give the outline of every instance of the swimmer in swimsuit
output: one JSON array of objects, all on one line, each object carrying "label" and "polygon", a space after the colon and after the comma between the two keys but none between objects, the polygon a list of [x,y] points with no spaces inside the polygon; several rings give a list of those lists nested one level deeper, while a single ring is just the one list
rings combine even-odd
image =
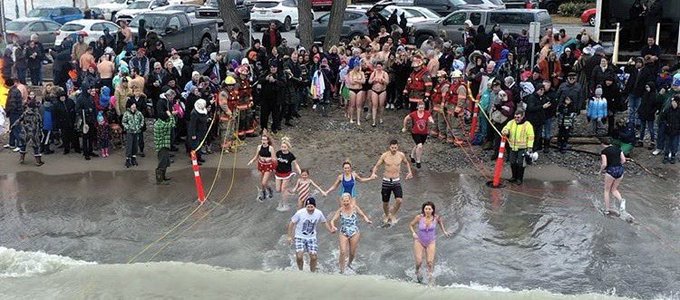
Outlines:
[{"label": "swimmer in swimsuit", "polygon": [[341,187],[339,190],[341,195],[344,193],[349,193],[355,200],[358,196],[356,181],[363,182],[370,181],[370,178],[364,178],[360,176],[352,170],[351,162],[345,161],[342,166],[343,168],[343,172],[337,176],[337,178],[333,185],[324,193],[328,194],[337,188]]},{"label": "swimmer in swimsuit", "polygon": [[291,148],[290,140],[287,136],[281,139],[281,150],[276,152],[276,157],[277,163],[275,173],[276,191],[282,194],[277,210],[281,211],[285,211],[289,210],[287,199],[289,195],[288,190],[288,185],[291,178],[296,174],[302,173],[295,156],[290,150]]},{"label": "swimmer in swimsuit", "polygon": [[371,96],[372,118],[373,122],[371,126],[376,127],[376,119],[378,119],[381,125],[383,122],[382,117],[385,104],[387,97],[386,89],[389,82],[389,76],[387,72],[383,70],[383,61],[378,61],[375,65],[375,70],[370,74],[369,82],[372,86],[371,87]]},{"label": "swimmer in swimsuit", "polygon": [[349,62],[349,66],[350,70],[347,76],[346,81],[349,92],[349,99],[348,114],[350,119],[350,123],[354,123],[353,117],[356,110],[357,125],[360,125],[360,119],[363,106],[364,98],[365,93],[362,88],[363,84],[366,79],[364,74],[361,70],[361,59],[357,57],[352,57]]},{"label": "swimmer in swimsuit", "polygon": [[[360,236],[358,225],[358,216],[362,217],[366,223],[371,224],[373,223],[355,202],[349,193],[342,194],[341,206],[332,219],[330,224],[333,231],[337,230],[335,223],[340,220],[339,242],[340,250],[339,265],[340,273],[343,274],[346,266],[351,268],[351,264],[356,256],[356,252],[359,244]],[[345,261],[348,256],[347,266],[345,265]]]},{"label": "swimmer in swimsuit", "polygon": [[624,172],[623,164],[626,162],[626,158],[620,148],[611,145],[611,142],[609,138],[601,138],[600,141],[604,148],[601,152],[601,164],[600,173],[604,175],[604,195],[605,209],[604,214],[608,215],[611,213],[618,215],[619,213],[610,208],[610,195],[612,195],[620,202],[620,210],[621,212],[625,211],[626,202],[622,197],[618,189],[618,187],[623,178]]},{"label": "swimmer in swimsuit", "polygon": [[[436,228],[437,223],[446,237],[450,236],[443,225],[442,218],[435,213],[435,205],[430,201],[423,203],[421,210],[421,214],[419,214],[410,222],[409,227],[414,239],[414,255],[416,263],[415,268],[416,277],[418,282],[422,284],[422,276],[420,270],[423,254],[426,255],[428,274],[428,284],[433,285],[433,280],[434,260],[436,253]],[[417,230],[413,227],[417,225]]]},{"label": "swimmer in swimsuit", "polygon": [[307,169],[302,169],[300,175],[294,188],[288,191],[291,194],[298,193],[298,199],[297,208],[300,209],[302,208],[305,201],[309,198],[310,194],[310,187],[313,186],[321,193],[325,196],[328,194],[320,188],[310,177],[309,170]]},{"label": "swimmer in swimsuit", "polygon": [[265,129],[262,136],[262,144],[258,146],[254,156],[247,164],[250,165],[257,160],[257,168],[260,173],[260,183],[262,194],[258,196],[258,200],[262,201],[268,197],[272,199],[273,193],[271,188],[269,185],[269,181],[276,167],[276,159],[274,150],[269,137]]},{"label": "swimmer in swimsuit", "polygon": [[[381,164],[385,165],[383,176],[381,193],[383,205],[382,205],[384,214],[383,219],[383,223],[388,224],[392,224],[396,222],[396,215],[401,205],[403,194],[400,177],[402,163],[406,165],[408,170],[406,177],[407,180],[412,178],[412,171],[410,163],[403,152],[398,151],[398,144],[397,140],[391,140],[389,147],[389,151],[383,153],[374,167],[373,166],[371,179],[377,178],[376,173]],[[389,203],[391,194],[394,194],[395,200],[392,210],[390,210]]]}]

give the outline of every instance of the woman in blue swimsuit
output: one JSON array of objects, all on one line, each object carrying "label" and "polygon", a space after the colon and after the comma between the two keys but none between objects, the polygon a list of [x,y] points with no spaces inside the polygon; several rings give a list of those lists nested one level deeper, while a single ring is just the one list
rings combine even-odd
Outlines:
[{"label": "woman in blue swimsuit", "polygon": [[339,241],[340,249],[339,264],[340,274],[344,273],[345,267],[345,260],[349,251],[349,258],[346,266],[350,268],[353,261],[359,244],[360,236],[358,225],[358,216],[362,217],[366,223],[371,224],[373,223],[362,210],[352,201],[352,196],[348,193],[343,193],[340,208],[335,214],[330,223],[332,230],[336,231],[335,223],[340,219]]},{"label": "woman in blue swimsuit", "polygon": [[337,176],[337,178],[333,185],[326,191],[326,195],[340,186],[339,194],[349,193],[353,199],[357,198],[358,194],[356,182],[365,182],[371,180],[370,178],[366,178],[360,177],[357,173],[352,170],[351,162],[345,161],[342,166],[343,166],[343,172]]}]

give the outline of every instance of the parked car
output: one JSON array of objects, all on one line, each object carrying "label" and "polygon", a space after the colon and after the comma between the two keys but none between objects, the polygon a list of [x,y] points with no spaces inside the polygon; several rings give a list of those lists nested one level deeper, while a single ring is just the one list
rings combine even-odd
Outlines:
[{"label": "parked car", "polygon": [[139,28],[139,21],[143,19],[146,23],[145,27],[150,32],[156,32],[165,44],[166,48],[185,49],[192,47],[206,47],[211,43],[215,43],[219,48],[219,43],[217,26],[217,22],[213,20],[203,20],[189,17],[186,13],[178,11],[162,11],[158,10],[138,14],[129,24],[134,35],[137,35]]},{"label": "parked car", "polygon": [[63,24],[69,21],[80,19],[82,19],[84,16],[83,12],[78,8],[74,7],[62,6],[57,6],[55,7],[46,7],[36,8],[30,11],[27,15],[27,17],[33,17],[37,18],[48,19],[58,23]]},{"label": "parked car", "polygon": [[101,10],[103,14],[105,19],[115,21],[115,17],[118,12],[127,8],[129,4],[130,4],[135,0],[113,0],[112,2],[104,3],[99,4],[91,6],[91,8],[96,8]]},{"label": "parked car", "polygon": [[439,19],[440,17],[438,14],[427,8],[412,6],[402,6],[388,5],[378,12],[386,19],[388,19],[394,10],[397,10],[397,16],[400,17],[403,12],[407,20],[407,26],[409,27],[414,24],[420,22],[429,20],[432,21]]},{"label": "parked car", "polygon": [[413,0],[413,6],[417,6],[424,7],[436,12],[441,16],[445,16],[455,11],[463,9],[501,9],[505,6],[495,4],[490,2],[486,0]]},{"label": "parked car", "polygon": [[181,11],[186,13],[190,16],[194,16],[197,9],[201,7],[200,5],[194,4],[170,4],[170,5],[157,8],[157,10],[168,10]]},{"label": "parked car", "polygon": [[430,37],[437,36],[441,31],[445,31],[449,39],[456,44],[464,44],[463,36],[464,28],[464,22],[469,19],[475,27],[483,25],[490,30],[494,24],[499,24],[503,30],[508,30],[510,34],[516,35],[520,34],[522,29],[528,29],[528,24],[532,22],[541,22],[541,32],[553,27],[552,20],[550,16],[546,10],[538,9],[507,9],[505,10],[463,10],[457,11],[445,17],[433,22],[427,21],[415,24],[412,27],[413,39],[417,45],[421,45],[424,41]]},{"label": "parked car", "polygon": [[84,40],[86,43],[95,42],[102,36],[104,35],[104,28],[108,28],[111,35],[115,35],[119,28],[119,26],[112,22],[104,20],[95,20],[83,19],[74,21],[68,22],[59,29],[55,44],[58,47],[68,35],[75,33],[82,32],[86,34]]},{"label": "parked car", "polygon": [[[218,26],[223,27],[223,20],[219,11],[218,2],[220,0],[208,0],[205,5],[201,7],[196,10],[196,17],[202,19],[212,19],[217,20]],[[245,23],[249,22],[251,17],[251,11],[253,4],[248,1],[240,0],[234,0],[236,5],[237,13]]]},{"label": "parked car", "polygon": [[[258,31],[262,28],[268,27],[271,21],[277,23],[281,31],[285,32],[289,31],[299,23],[297,0],[259,0],[253,2],[253,7],[251,11],[251,24],[254,31]],[[313,11],[309,12],[313,15]]]},{"label": "parked car", "polygon": [[595,26],[595,20],[597,11],[596,8],[592,8],[584,11],[581,16],[581,21],[583,24],[587,24],[591,26]]},{"label": "parked car", "polygon": [[184,4],[201,6],[205,4],[205,1],[203,0],[169,0],[169,4],[171,5]]},{"label": "parked car", "polygon": [[550,14],[554,14],[558,12],[559,5],[563,3],[563,1],[561,0],[539,0],[539,8],[542,9],[547,9]]},{"label": "parked car", "polygon": [[[350,8],[345,10],[340,39],[347,39],[351,40],[354,36],[359,36],[368,35],[368,17],[365,9],[354,9]],[[313,37],[314,41],[324,42],[326,36],[329,24],[330,16],[330,12],[328,12],[323,14],[312,22],[312,27]],[[296,37],[299,37],[299,31],[296,30]]]},{"label": "parked car", "polygon": [[12,35],[17,36],[20,43],[24,43],[30,40],[30,36],[33,34],[37,34],[39,40],[43,45],[45,49],[53,48],[55,43],[56,33],[62,25],[58,23],[50,20],[32,17],[34,18],[20,18],[5,24],[5,28],[7,36]]},{"label": "parked car", "polygon": [[167,0],[138,0],[128,5],[126,9],[119,11],[116,15],[116,23],[122,20],[126,21],[130,21],[137,15],[141,13],[147,12],[170,4]]},{"label": "parked car", "polygon": [[527,7],[527,0],[502,0],[507,8],[538,8],[538,0],[530,0],[531,6],[532,7]]},{"label": "parked car", "polygon": [[315,9],[321,9],[330,8],[332,5],[333,0],[311,0],[312,4],[312,7]]}]

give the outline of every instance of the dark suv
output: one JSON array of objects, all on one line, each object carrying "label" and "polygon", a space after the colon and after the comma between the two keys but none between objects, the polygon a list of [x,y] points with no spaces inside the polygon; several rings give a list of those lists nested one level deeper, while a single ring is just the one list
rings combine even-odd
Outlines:
[{"label": "dark suv", "polygon": [[[354,36],[359,36],[368,35],[368,18],[365,10],[355,9],[346,9],[344,14],[340,39],[347,39],[351,40]],[[314,41],[324,41],[328,29],[330,16],[330,12],[328,12],[323,14],[312,22],[313,32],[313,37]],[[296,29],[296,37],[299,37],[299,31]]]}]

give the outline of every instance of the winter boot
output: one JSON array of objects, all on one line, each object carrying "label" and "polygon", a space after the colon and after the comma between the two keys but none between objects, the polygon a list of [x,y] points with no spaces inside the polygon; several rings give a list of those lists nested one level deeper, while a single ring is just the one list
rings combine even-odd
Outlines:
[{"label": "winter boot", "polygon": [[538,151],[543,150],[543,144],[544,146],[543,138],[537,138],[534,143],[536,146],[535,150]]},{"label": "winter boot", "polygon": [[168,183],[163,180],[163,169],[158,169],[158,167],[155,171],[156,184],[159,185],[167,185]]},{"label": "winter boot", "polygon": [[516,183],[517,181],[517,167],[515,165],[511,165],[512,178],[508,181],[511,183]]},{"label": "winter boot", "polygon": [[20,159],[19,163],[22,164],[24,164],[25,159],[25,155],[27,154],[24,153],[20,153]]},{"label": "winter boot", "polygon": [[43,162],[42,161],[42,156],[34,156],[35,160],[35,165],[39,167],[43,165],[45,163]]},{"label": "winter boot", "polygon": [[131,164],[132,166],[131,159],[130,157],[129,157],[126,158],[125,166],[126,168],[130,168]]},{"label": "winter boot", "polygon": [[162,175],[163,181],[168,182],[173,178],[171,178],[166,176],[167,169],[162,169]]},{"label": "winter boot", "polygon": [[136,156],[132,156],[131,159],[131,164],[134,166],[138,166],[137,159],[136,161]]},{"label": "winter boot", "polygon": [[518,175],[517,180],[517,185],[522,185],[524,177],[525,167],[521,166],[517,166],[517,171]]},{"label": "winter boot", "polygon": [[543,152],[545,153],[549,153],[550,151],[550,145],[551,139],[543,139],[544,144],[543,147]]}]

